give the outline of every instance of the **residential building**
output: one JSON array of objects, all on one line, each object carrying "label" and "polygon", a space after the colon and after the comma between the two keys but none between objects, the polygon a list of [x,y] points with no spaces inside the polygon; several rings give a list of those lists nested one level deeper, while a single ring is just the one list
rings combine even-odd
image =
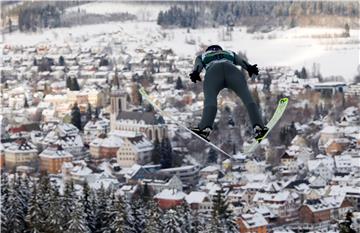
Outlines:
[{"label": "residential building", "polygon": [[143,135],[139,134],[132,134],[134,135],[122,136],[123,142],[122,146],[118,150],[116,155],[118,164],[122,167],[130,167],[135,164],[145,165],[146,164],[151,162],[151,156],[153,148],[153,144]]},{"label": "residential building", "polygon": [[4,150],[5,158],[5,166],[10,169],[14,169],[18,166],[26,166],[35,167],[37,163],[38,159],[38,152],[34,145],[30,143],[23,139],[19,139],[18,141],[11,143],[11,145]]},{"label": "residential building", "polygon": [[106,133],[110,132],[110,121],[106,119],[92,119],[84,126],[84,130],[83,139],[85,144],[89,144],[98,137],[102,134],[108,134]]},{"label": "residential building", "polygon": [[119,148],[123,146],[124,144],[124,140],[116,134],[110,133],[107,137],[104,133],[90,143],[89,148],[90,154],[92,159],[97,160],[105,159],[116,158]]},{"label": "residential building", "polygon": [[237,220],[237,224],[239,225],[239,229],[240,233],[266,233],[268,232],[267,227],[268,223],[264,217],[260,214],[258,213],[254,213],[256,214],[243,214],[239,216]]},{"label": "residential building", "polygon": [[66,151],[59,146],[55,145],[47,148],[42,152],[39,154],[40,162],[40,169],[41,171],[45,171],[49,173],[59,173],[61,172],[63,163],[68,162],[72,162],[73,156],[67,151]]},{"label": "residential building", "polygon": [[186,202],[189,204],[191,209],[193,210],[197,210],[202,216],[211,217],[212,207],[212,201],[206,192],[194,191],[192,192],[190,192],[185,198]]},{"label": "residential building", "polygon": [[161,192],[155,195],[154,198],[154,199],[158,204],[161,209],[169,209],[183,204],[185,200],[186,194],[181,191],[168,189],[166,189]]}]

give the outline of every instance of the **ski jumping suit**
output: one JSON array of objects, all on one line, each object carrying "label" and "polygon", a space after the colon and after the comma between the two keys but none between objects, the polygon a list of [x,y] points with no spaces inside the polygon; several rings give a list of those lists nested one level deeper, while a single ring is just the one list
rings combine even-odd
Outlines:
[{"label": "ski jumping suit", "polygon": [[217,110],[217,97],[220,91],[225,88],[228,88],[232,90],[239,96],[246,107],[251,121],[252,125],[257,125],[264,126],[263,121],[258,109],[258,107],[254,101],[249,90],[245,77],[242,71],[235,66],[239,65],[246,70],[251,65],[232,51],[221,50],[223,51],[208,51],[198,56],[195,61],[194,70],[200,73],[204,67],[206,72],[203,84],[204,98],[204,107],[201,121],[198,126],[200,130],[202,130],[208,127],[212,129],[213,123],[215,119]]}]

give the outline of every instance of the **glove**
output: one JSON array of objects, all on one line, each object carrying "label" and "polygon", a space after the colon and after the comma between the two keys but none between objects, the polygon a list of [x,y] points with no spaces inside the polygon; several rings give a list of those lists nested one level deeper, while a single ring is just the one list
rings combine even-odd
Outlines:
[{"label": "glove", "polygon": [[248,73],[250,77],[254,74],[258,75],[259,69],[257,68],[257,64],[253,64],[255,65],[250,65],[247,69]]},{"label": "glove", "polygon": [[193,72],[189,74],[190,78],[192,82],[196,83],[196,81],[202,81],[198,72],[197,71],[193,71]]}]

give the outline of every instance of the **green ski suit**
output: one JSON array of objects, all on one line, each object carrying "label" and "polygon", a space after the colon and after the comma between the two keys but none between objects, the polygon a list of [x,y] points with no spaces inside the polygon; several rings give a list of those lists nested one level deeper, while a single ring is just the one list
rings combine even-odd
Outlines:
[{"label": "green ski suit", "polygon": [[193,70],[199,73],[205,68],[206,72],[203,84],[204,98],[204,107],[201,120],[198,126],[201,131],[207,127],[212,129],[213,123],[215,119],[217,110],[217,97],[220,91],[225,88],[228,88],[232,90],[239,96],[246,107],[252,124],[252,126],[257,125],[264,126],[263,121],[257,106],[252,97],[250,92],[243,72],[236,67],[236,65],[240,65],[245,71],[251,65],[232,51],[221,50],[223,51],[208,51],[196,57],[194,68]]}]

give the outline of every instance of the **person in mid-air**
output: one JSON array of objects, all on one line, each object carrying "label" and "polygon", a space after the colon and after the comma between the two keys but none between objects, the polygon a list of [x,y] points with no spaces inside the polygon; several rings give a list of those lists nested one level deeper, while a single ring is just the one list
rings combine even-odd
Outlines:
[{"label": "person in mid-air", "polygon": [[268,130],[269,129],[265,126],[257,105],[254,101],[250,93],[244,74],[235,66],[239,65],[248,72],[250,77],[254,74],[258,75],[258,71],[257,64],[251,65],[235,53],[232,51],[224,50],[218,45],[212,45],[207,48],[205,52],[196,57],[195,64],[192,73],[189,75],[192,82],[201,81],[200,74],[204,67],[206,71],[203,84],[204,98],[204,106],[201,120],[197,127],[190,129],[194,132],[209,142],[208,136],[210,135],[216,115],[217,109],[217,97],[220,91],[225,88],[228,88],[232,90],[239,96],[246,107],[253,127],[254,135],[255,139],[260,142],[263,138]]}]

